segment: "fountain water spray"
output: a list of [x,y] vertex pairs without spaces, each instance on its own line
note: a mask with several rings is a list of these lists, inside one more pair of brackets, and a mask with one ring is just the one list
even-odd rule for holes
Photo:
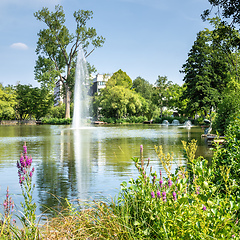
[[87,63],[85,58],[83,49],[80,47],[78,52],[76,68],[75,73],[75,77],[74,98],[74,108],[73,115],[72,128],[77,129],[81,128],[85,125],[86,119],[89,115],[89,94],[88,96],[90,86],[88,81],[89,77],[88,71],[87,68]]

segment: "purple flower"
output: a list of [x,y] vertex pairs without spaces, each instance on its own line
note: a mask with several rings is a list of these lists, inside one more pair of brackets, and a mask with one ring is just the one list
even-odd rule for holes
[[166,201],[166,192],[164,190],[162,193],[162,197],[163,201]]
[[25,155],[27,152],[27,146],[25,145],[23,146],[24,150]]
[[29,175],[31,178],[32,176],[32,170]]
[[160,198],[161,198],[161,193],[158,189],[157,193],[157,197]]
[[151,193],[151,197],[154,198],[155,198],[155,195],[153,190]]
[[143,145],[140,145],[140,153],[144,152],[143,151]]
[[169,178],[168,182],[168,186],[171,187],[172,186],[172,182]]
[[197,196],[199,193],[200,188],[201,187],[197,186],[196,192]]
[[206,206],[204,204],[202,210],[205,211],[206,211]]
[[171,194],[173,194],[173,198],[175,202],[177,200],[176,196],[176,192],[175,191]]
[[161,179],[159,182],[161,189],[163,186],[163,181]]

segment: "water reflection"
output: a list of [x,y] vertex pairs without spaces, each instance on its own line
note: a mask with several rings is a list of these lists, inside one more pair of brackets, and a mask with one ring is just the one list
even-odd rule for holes
[[0,196],[3,200],[5,194],[5,190],[8,186],[15,199],[21,195],[21,190],[18,184],[16,162],[20,155],[24,141],[27,141],[28,153],[32,155],[36,172],[33,179],[36,184],[34,198],[40,206],[39,213],[44,212],[46,207],[61,206],[59,199],[76,199],[99,198],[103,196],[114,196],[119,190],[120,182],[129,180],[129,178],[137,176],[137,172],[130,157],[139,157],[139,146],[143,143],[144,151],[144,159],[150,158],[153,170],[158,172],[162,168],[154,150],[154,145],[162,145],[165,153],[170,152],[174,152],[175,167],[180,164],[184,163],[181,140],[189,141],[194,138],[198,140],[198,145],[197,156],[202,155],[209,159],[212,154],[201,137],[202,132],[201,128],[196,127],[186,128],[181,128],[177,126],[145,125],[122,125],[120,126],[101,126],[82,129],[71,129],[66,126],[0,126]]

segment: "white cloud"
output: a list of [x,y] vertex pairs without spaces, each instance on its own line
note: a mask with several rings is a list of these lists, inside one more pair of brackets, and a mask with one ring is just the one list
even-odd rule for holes
[[28,46],[26,44],[22,43],[13,43],[10,47],[14,49],[25,50],[29,49],[28,48]]

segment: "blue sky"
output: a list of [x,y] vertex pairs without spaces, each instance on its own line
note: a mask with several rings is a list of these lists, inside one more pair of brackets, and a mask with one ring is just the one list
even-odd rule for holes
[[102,48],[97,49],[89,56],[87,60],[96,67],[98,73],[113,73],[120,69],[126,72],[133,81],[136,77],[140,76],[152,83],[156,81],[158,75],[167,76],[169,80],[175,83],[182,84],[183,74],[179,73],[187,58],[187,55],[193,44],[197,33],[207,27],[208,23],[202,21],[200,15],[209,5],[208,0],[1,0],[0,3],[0,67],[1,77],[0,81],[3,85],[20,83],[38,86],[37,82],[34,78],[34,66],[37,57],[35,53],[37,39],[37,34],[41,28],[44,28],[44,24],[39,22],[34,18],[33,13],[39,10],[43,7],[47,7],[53,11],[56,4],[62,5],[66,14],[66,24],[73,32],[75,28],[74,20],[72,15],[74,11],[80,9],[93,11],[93,19],[87,24],[96,28],[98,34],[106,38],[106,42]]

